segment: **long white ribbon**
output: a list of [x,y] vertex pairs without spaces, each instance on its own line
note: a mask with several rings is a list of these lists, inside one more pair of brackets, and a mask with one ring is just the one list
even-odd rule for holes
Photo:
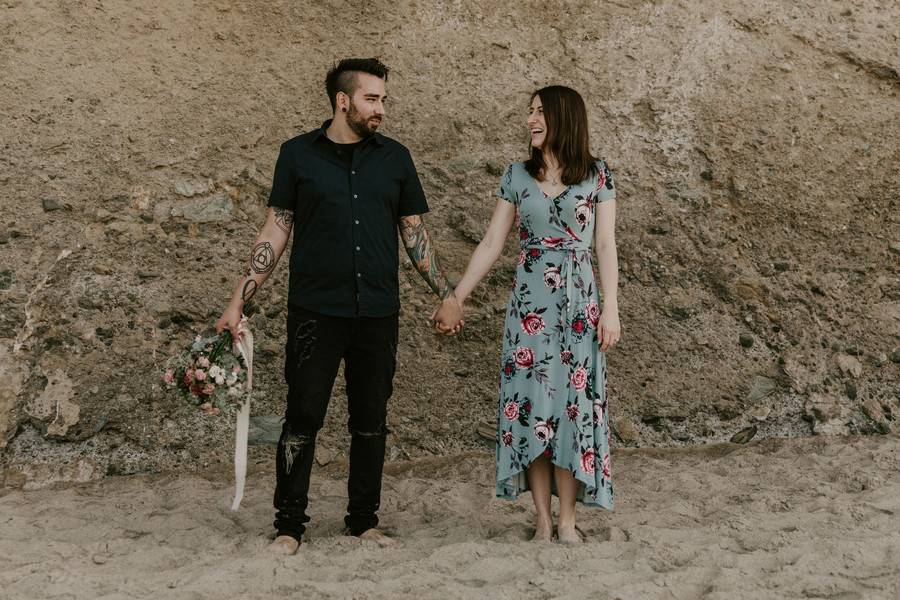
[[242,316],[238,329],[238,337],[234,341],[234,349],[242,355],[247,370],[246,391],[246,396],[236,416],[234,465],[235,469],[235,494],[231,508],[232,512],[238,510],[242,499],[246,480],[250,402],[252,386],[253,362],[253,335],[249,328],[246,316]]

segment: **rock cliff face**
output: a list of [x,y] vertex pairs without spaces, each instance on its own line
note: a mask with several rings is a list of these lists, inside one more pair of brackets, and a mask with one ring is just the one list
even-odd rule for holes
[[[477,2],[159,3],[155,9],[114,2],[59,3],[7,0],[0,3],[2,150],[0,157],[0,435],[7,484],[32,486],[120,473],[202,467],[230,459],[232,423],[200,413],[161,391],[160,364],[219,316],[262,220],[279,142],[320,124],[329,114],[322,81],[331,62],[345,56],[380,56],[391,68],[389,114],[382,131],[410,146],[433,209],[429,221],[445,264],[458,276],[490,218],[499,176],[507,163],[522,159],[526,149],[525,109],[531,90],[555,82],[576,87],[588,101],[595,153],[605,157],[617,177],[622,343],[609,357],[613,422],[618,445],[664,445],[757,437],[885,432],[900,411],[900,145],[899,4],[885,1],[759,2],[680,0],[515,3]],[[515,264],[513,242],[472,301],[467,330],[456,339],[435,338],[425,327],[435,301],[407,262],[403,262],[400,366],[390,412],[391,459],[452,453],[484,444],[476,432],[494,417],[502,312]],[[259,373],[253,414],[280,414],[286,392],[281,376],[287,273],[285,260],[259,295],[254,325]],[[319,447],[320,464],[344,454],[346,403],[340,379]]]

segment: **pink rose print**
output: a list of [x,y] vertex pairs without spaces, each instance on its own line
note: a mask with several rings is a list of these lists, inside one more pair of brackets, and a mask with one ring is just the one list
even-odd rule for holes
[[571,377],[571,384],[578,390],[582,390],[586,387],[587,373],[584,367],[579,366],[573,373]]
[[580,413],[579,409],[577,405],[570,405],[566,407],[566,414],[570,421],[575,421]]
[[531,248],[529,252],[529,254],[532,258],[536,258],[540,257],[541,254],[541,250],[537,248]]
[[541,241],[544,246],[551,248],[556,248],[560,246],[565,239],[561,237],[544,237]]
[[593,402],[594,421],[594,425],[602,422],[604,415],[604,403],[598,399]]
[[562,284],[561,271],[560,267],[548,267],[544,272],[544,283],[552,290],[556,290],[560,288]]
[[606,181],[606,179],[605,172],[601,169],[599,173],[597,187],[596,185],[595,191],[596,191],[600,189],[605,185]]
[[587,201],[576,206],[575,212],[575,216],[576,220],[582,227],[586,226],[589,220],[591,213],[591,204]]
[[530,414],[532,406],[530,400],[526,400],[522,407],[522,412],[526,415]]
[[545,325],[543,318],[538,313],[530,312],[522,319],[521,324],[522,327],[525,332],[530,335],[534,335],[539,333],[544,329]]
[[514,356],[516,364],[520,367],[524,368],[528,368],[533,365],[534,355],[533,351],[527,347],[518,347],[515,351]]
[[562,351],[560,355],[561,362],[564,364],[570,364],[571,361],[573,357],[573,353],[571,351],[565,350],[567,351]]
[[565,227],[567,233],[573,238],[576,240],[580,241],[580,239],[574,231],[568,226]]
[[598,324],[600,315],[600,309],[597,304],[593,302],[587,305],[586,311],[588,320],[592,327],[596,328]]
[[503,373],[506,377],[510,377],[514,374],[515,370],[515,366],[512,361],[508,361],[505,365],[503,369]]
[[551,424],[547,421],[538,421],[534,427],[534,434],[537,439],[545,443],[554,437],[554,431]]
[[604,456],[602,460],[602,472],[604,478],[609,479],[611,475],[610,456],[607,452]]
[[579,334],[584,332],[586,325],[583,319],[578,318],[573,321],[572,326],[573,331]]
[[526,258],[524,250],[520,250],[519,258],[518,261],[518,265],[523,265],[525,262]]
[[164,382],[169,385],[174,384],[175,381],[174,372],[172,369],[167,369],[163,377]]
[[591,448],[582,453],[581,458],[581,467],[584,472],[592,475],[595,471],[595,451]]
[[517,419],[519,414],[519,409],[517,403],[510,401],[505,404],[503,411],[504,415],[508,420],[513,421]]
[[512,445],[513,440],[513,436],[511,432],[507,431],[502,433],[501,440],[504,446],[508,447]]

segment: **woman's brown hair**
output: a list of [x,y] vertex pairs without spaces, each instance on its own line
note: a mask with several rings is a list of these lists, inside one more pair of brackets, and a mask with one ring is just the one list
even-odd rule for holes
[[[540,97],[546,127],[544,147],[555,157],[561,168],[561,182],[567,185],[574,185],[586,179],[596,167],[596,158],[590,153],[587,113],[584,101],[578,92],[565,86],[548,86],[535,91],[530,98]],[[542,150],[530,145],[530,157],[525,163],[526,171],[537,180],[542,180],[545,163]]]

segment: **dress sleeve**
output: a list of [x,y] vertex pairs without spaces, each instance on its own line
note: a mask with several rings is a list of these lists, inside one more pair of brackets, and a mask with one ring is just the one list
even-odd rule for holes
[[518,205],[518,196],[514,190],[512,185],[513,171],[513,165],[509,165],[504,174],[501,180],[497,194],[502,199],[515,205]]
[[598,171],[597,182],[593,195],[594,203],[598,203],[615,199],[616,193],[613,176],[605,161],[601,160],[597,162]]
[[297,195],[297,186],[295,170],[286,144],[282,144],[276,163],[273,178],[273,182],[268,201],[268,206],[294,211],[296,207]]

